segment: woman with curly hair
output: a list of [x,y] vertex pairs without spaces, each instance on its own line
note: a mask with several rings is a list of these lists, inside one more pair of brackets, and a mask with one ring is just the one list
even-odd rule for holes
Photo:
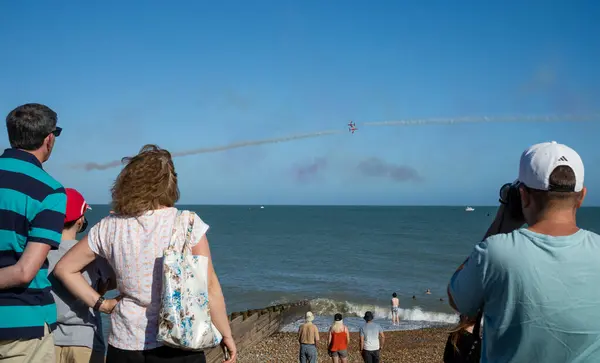
[[[112,188],[112,213],[93,227],[88,234],[61,259],[56,266],[54,272],[72,294],[92,308],[111,315],[111,328],[108,340],[107,362],[133,363],[142,362],[178,362],[205,363],[204,353],[180,350],[162,345],[157,340],[162,284],[162,253],[169,244],[178,211],[174,206],[179,198],[177,178],[170,152],[153,145],[145,145],[137,155],[123,159],[125,166],[117,178]],[[213,266],[206,234],[209,227],[198,216],[194,216],[194,223],[191,235],[191,253],[208,257],[208,286],[210,314],[212,321],[223,337],[222,344],[230,356],[225,362],[232,363],[236,361],[236,346],[232,337],[221,287]],[[81,270],[97,257],[101,256],[107,260],[116,273],[119,297],[105,300],[82,278]],[[182,211],[181,228],[187,227],[189,211]]]

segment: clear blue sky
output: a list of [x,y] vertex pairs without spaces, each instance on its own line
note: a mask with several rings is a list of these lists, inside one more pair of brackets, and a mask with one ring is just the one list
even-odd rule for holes
[[[109,188],[120,168],[86,172],[69,168],[69,164],[92,161],[108,162],[137,152],[144,143],[155,143],[172,151],[340,128],[341,134],[175,159],[184,203],[210,204],[445,204],[467,205],[496,204],[498,186],[516,177],[519,155],[529,144],[552,140],[566,143],[580,152],[586,165],[586,184],[590,187],[588,205],[600,205],[599,119],[592,123],[555,123],[477,124],[361,128],[354,136],[345,131],[345,123],[418,118],[482,115],[581,113],[600,112],[600,22],[600,1],[513,1],[291,1],[176,1],[148,1],[58,2],[0,1],[0,109],[4,115],[17,105],[28,102],[43,102],[59,112],[59,125],[65,129],[46,168],[66,186],[79,188],[92,203],[109,203]],[[2,129],[1,146],[9,144]]]

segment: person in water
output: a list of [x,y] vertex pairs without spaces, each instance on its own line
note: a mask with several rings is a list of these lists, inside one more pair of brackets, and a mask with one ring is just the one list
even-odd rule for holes
[[472,349],[476,340],[473,330],[475,323],[475,318],[470,318],[465,315],[460,315],[460,319],[458,324],[450,333],[448,337],[444,352],[443,361],[445,363],[458,363],[479,362],[481,354],[481,344],[475,345],[475,350],[471,352]]
[[399,300],[395,291],[392,295],[391,304],[392,320],[392,324],[395,325],[399,325]]
[[348,363],[348,353],[347,351],[350,340],[350,336],[348,328],[343,324],[342,315],[338,313],[334,317],[334,322],[329,331],[328,340],[328,351],[333,363]]

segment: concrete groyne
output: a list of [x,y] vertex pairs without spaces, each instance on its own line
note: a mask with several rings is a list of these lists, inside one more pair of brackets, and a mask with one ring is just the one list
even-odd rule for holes
[[[241,312],[233,312],[229,317],[232,334],[238,350],[238,354],[246,349],[277,332],[285,325],[301,318],[306,312],[310,310],[310,302],[307,300],[293,303],[283,304],[271,306],[261,309],[254,309]],[[217,347],[206,351],[206,359],[207,363],[220,363],[223,357],[221,348]]]

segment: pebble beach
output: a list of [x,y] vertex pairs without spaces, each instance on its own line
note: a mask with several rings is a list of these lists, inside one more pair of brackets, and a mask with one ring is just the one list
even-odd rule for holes
[[[385,344],[381,354],[381,363],[420,363],[441,362],[449,328],[431,328],[427,329],[402,331],[385,331]],[[278,333],[240,353],[238,363],[293,363],[298,362],[298,351],[299,347],[297,335],[293,333]],[[351,333],[351,337],[349,349],[349,363],[363,363],[358,351],[359,337],[358,333]],[[327,334],[323,332],[320,336],[321,342],[319,343],[318,362],[332,362],[327,353],[326,344]]]

